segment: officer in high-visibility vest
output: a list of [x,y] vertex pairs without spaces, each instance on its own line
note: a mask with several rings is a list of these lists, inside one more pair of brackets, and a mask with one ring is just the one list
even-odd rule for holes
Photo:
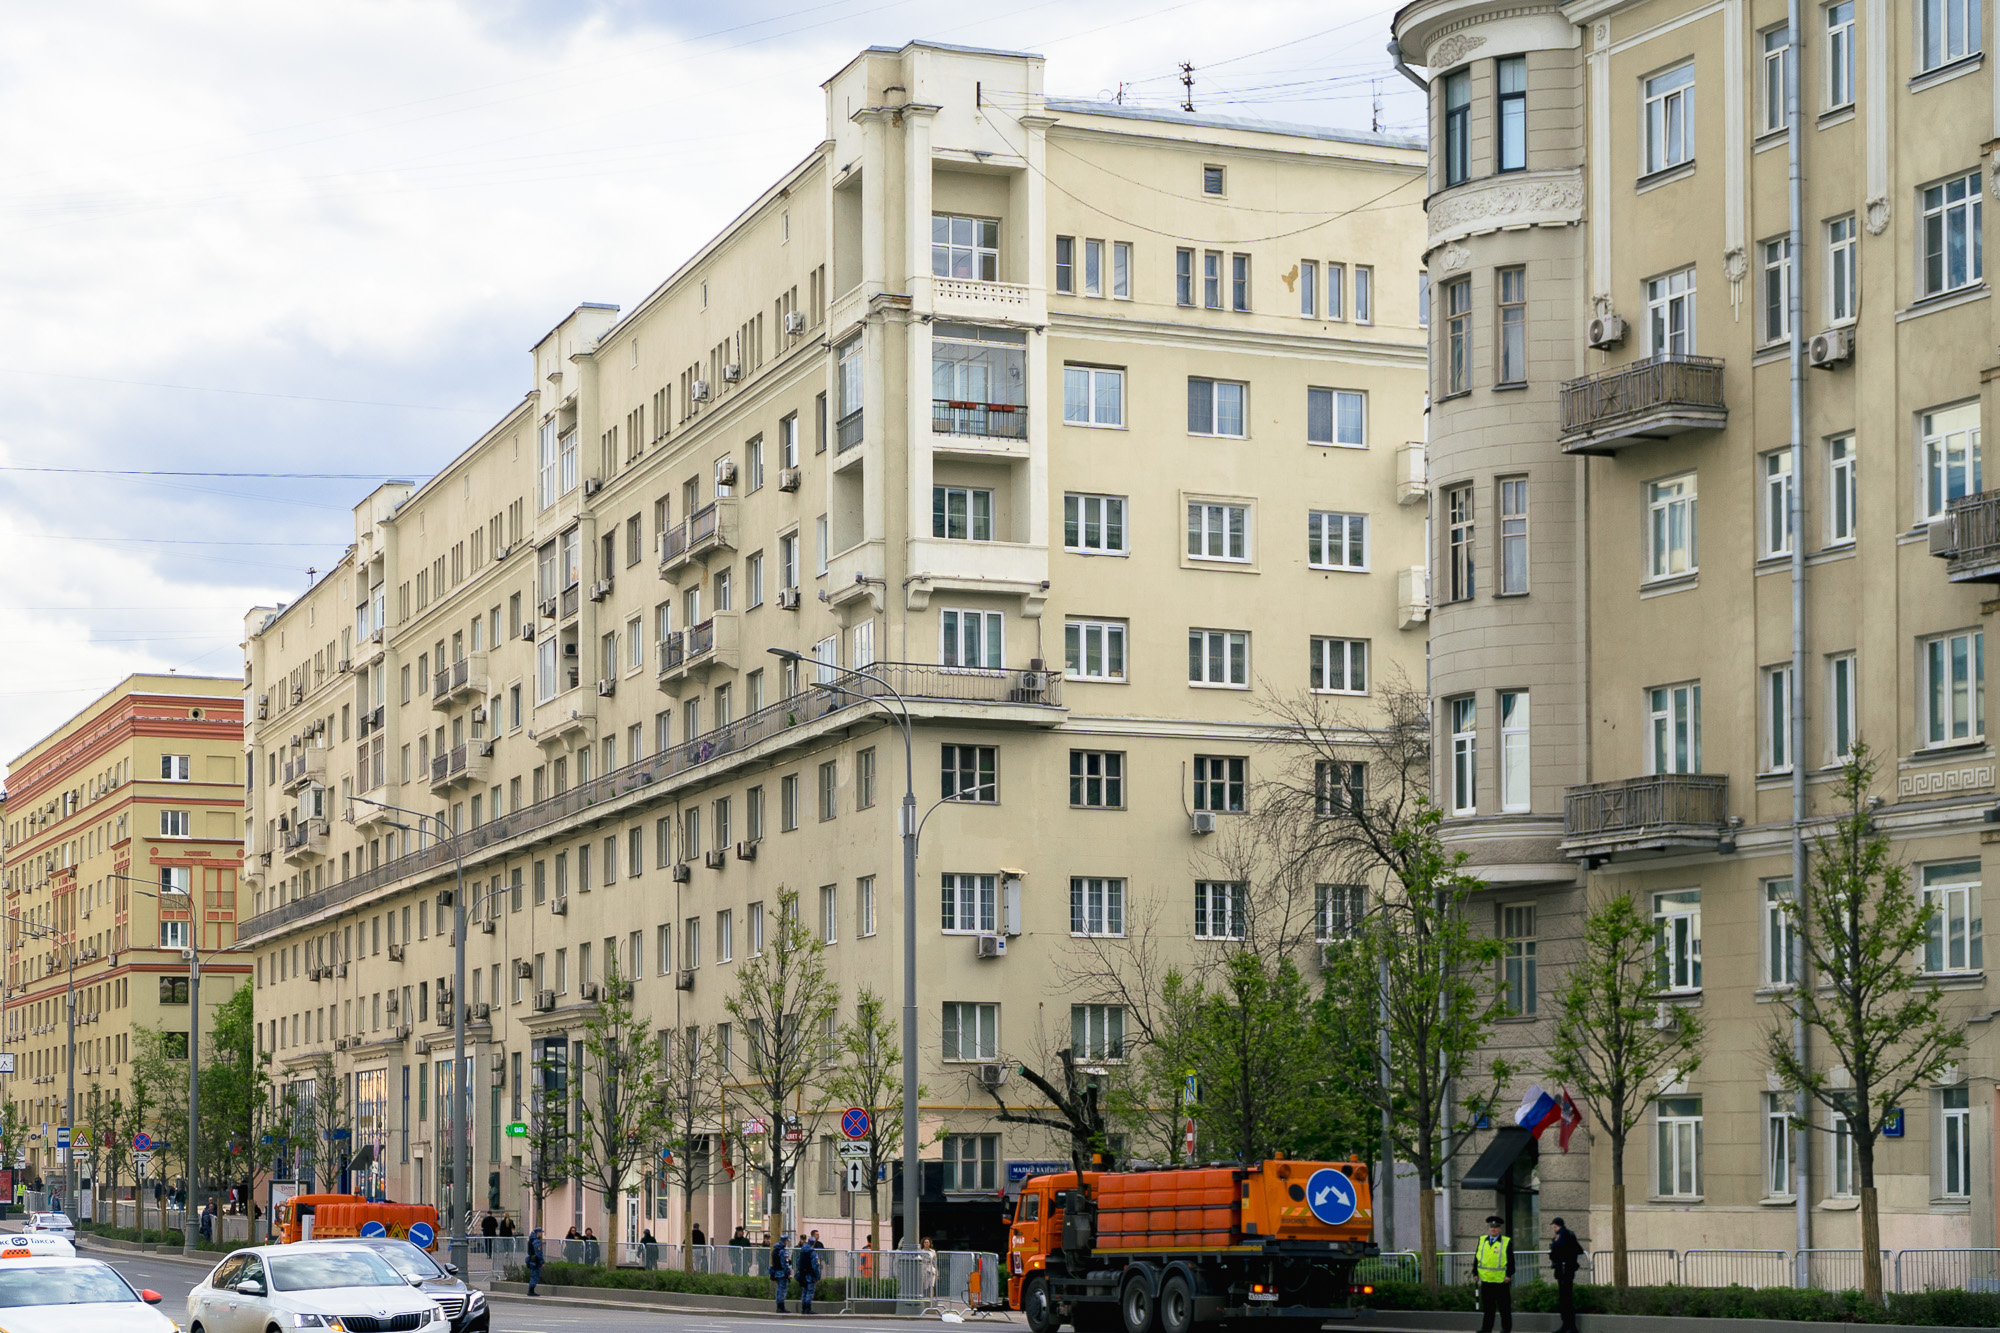
[[1511,1280],[1515,1271],[1515,1261],[1510,1238],[1502,1234],[1502,1219],[1494,1214],[1486,1218],[1487,1234],[1479,1239],[1475,1255],[1475,1265],[1482,1319],[1480,1333],[1492,1333],[1495,1314],[1499,1315],[1501,1333],[1512,1333]]

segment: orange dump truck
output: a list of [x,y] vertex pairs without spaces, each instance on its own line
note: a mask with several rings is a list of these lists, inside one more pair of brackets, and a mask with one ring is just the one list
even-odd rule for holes
[[1131,1172],[1071,1172],[1026,1180],[1009,1235],[1008,1304],[1024,1313],[1031,1333],[1052,1333],[1066,1323],[1081,1333],[1188,1333],[1195,1325],[1255,1320],[1315,1328],[1329,1318],[1352,1317],[1353,1271],[1359,1259],[1379,1253],[1372,1238],[1372,1206],[1367,1168],[1360,1162],[1322,1163],[1278,1159],[1244,1167],[1213,1167]]
[[400,1204],[385,1201],[371,1202],[355,1194],[313,1194],[295,1196],[279,1205],[277,1219],[283,1243],[297,1243],[304,1238],[303,1217],[308,1210],[313,1218],[312,1238],[322,1240],[359,1238],[371,1222],[380,1224],[384,1235],[409,1240],[412,1225],[420,1223],[429,1229],[431,1239],[423,1248],[436,1249],[438,1225],[437,1212],[433,1206]]

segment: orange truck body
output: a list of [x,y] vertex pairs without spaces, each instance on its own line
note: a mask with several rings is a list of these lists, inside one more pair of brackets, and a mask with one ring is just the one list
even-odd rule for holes
[[372,1202],[357,1194],[310,1194],[296,1196],[279,1205],[278,1218],[282,1243],[298,1243],[302,1238],[301,1205],[312,1207],[314,1217],[313,1238],[324,1240],[358,1238],[367,1222],[380,1222],[390,1237],[407,1239],[410,1227],[418,1222],[428,1225],[433,1232],[432,1251],[437,1247],[438,1222],[436,1209],[428,1205],[399,1204],[385,1201]]

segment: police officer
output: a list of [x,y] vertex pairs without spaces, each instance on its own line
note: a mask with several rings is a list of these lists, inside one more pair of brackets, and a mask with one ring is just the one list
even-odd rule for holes
[[1511,1280],[1516,1269],[1510,1238],[1502,1234],[1502,1218],[1490,1214],[1485,1220],[1488,1230],[1478,1243],[1475,1255],[1475,1265],[1482,1319],[1480,1333],[1493,1333],[1494,1315],[1499,1314],[1501,1333],[1512,1333]]
[[1559,1333],[1579,1333],[1576,1322],[1574,1295],[1574,1283],[1583,1254],[1582,1246],[1572,1231],[1567,1228],[1563,1218],[1558,1217],[1553,1220],[1553,1234],[1550,1249],[1550,1263],[1558,1287]]

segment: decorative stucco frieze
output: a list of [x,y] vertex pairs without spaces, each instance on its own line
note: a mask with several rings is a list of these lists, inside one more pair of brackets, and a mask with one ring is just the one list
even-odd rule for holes
[[1581,220],[1585,192],[1579,170],[1515,174],[1469,183],[1430,203],[1427,213],[1428,230],[1427,249],[1475,234],[1510,227],[1541,225],[1574,225]]
[[1428,54],[1426,68],[1434,71],[1447,70],[1461,63],[1474,51],[1486,43],[1486,37],[1465,32],[1457,32],[1443,38],[1432,47]]

